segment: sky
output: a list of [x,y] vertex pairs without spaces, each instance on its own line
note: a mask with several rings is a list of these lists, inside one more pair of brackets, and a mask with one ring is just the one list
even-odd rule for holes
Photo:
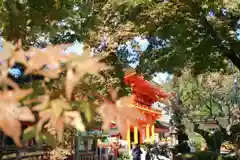
[[66,54],[74,53],[78,55],[82,55],[84,46],[83,43],[77,42],[79,41],[75,41],[72,46],[68,47],[64,52]]
[[160,119],[158,120],[168,123],[170,121],[171,117],[171,112],[170,114],[169,109],[165,104],[158,102],[156,102],[152,104],[152,108],[158,109],[162,111],[162,115]]
[[[140,57],[138,51],[136,51],[135,46],[135,45],[139,46],[139,49],[141,53],[142,51],[144,55],[144,50],[145,52],[150,44],[149,42],[146,38],[139,36],[136,37],[132,39],[134,40],[128,41],[124,44],[119,46],[119,49],[123,47],[127,47],[126,48],[128,52],[127,56],[128,54],[127,60],[131,61],[131,59],[135,58],[134,62],[130,62],[128,65],[133,68],[136,68],[139,64],[139,59]],[[157,83],[160,84],[166,83],[166,82],[172,78],[172,75],[171,75],[166,72],[156,72],[153,76],[152,80]]]

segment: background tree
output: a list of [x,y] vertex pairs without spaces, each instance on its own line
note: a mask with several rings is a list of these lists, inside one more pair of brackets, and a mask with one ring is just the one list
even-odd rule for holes
[[[174,77],[173,82],[175,87],[179,92],[180,98],[182,102],[182,108],[178,109],[181,110],[183,114],[183,118],[194,124],[193,130],[201,135],[205,140],[210,151],[220,152],[220,148],[222,143],[231,139],[229,139],[232,135],[227,134],[228,128],[236,124],[238,118],[235,116],[236,112],[239,108],[235,106],[237,97],[237,95],[234,90],[234,86],[233,84],[235,77],[234,73],[229,75],[218,73],[207,73],[203,74],[193,77],[189,71],[187,71],[179,78]],[[218,129],[212,132],[203,128],[199,128],[199,122],[205,123],[204,122],[210,120],[218,126]]]
[[185,125],[183,119],[184,121],[184,113],[182,109],[181,109],[183,106],[182,102],[179,96],[180,95],[177,95],[175,101],[172,101],[171,108],[172,112],[171,121],[170,119],[170,124],[175,127],[176,131],[177,139],[178,139],[177,152],[180,153],[189,153],[190,151],[190,149],[187,143],[185,142],[189,140],[188,134],[187,134]]

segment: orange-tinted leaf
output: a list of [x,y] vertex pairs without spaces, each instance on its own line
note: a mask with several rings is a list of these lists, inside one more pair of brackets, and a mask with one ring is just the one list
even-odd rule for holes
[[5,78],[4,78],[2,82],[8,85],[14,89],[19,89],[19,87],[17,83],[16,83],[11,79],[7,77]]
[[72,96],[72,92],[75,86],[78,82],[80,78],[80,77],[75,76],[73,72],[74,71],[69,69],[67,72],[65,83],[65,87],[66,97],[70,100]]
[[57,133],[58,140],[61,141],[63,140],[64,126],[64,119],[62,118],[60,118],[56,120],[55,128]]
[[41,75],[48,78],[55,79],[59,77],[59,73],[61,73],[61,70],[59,69],[48,69],[44,70],[40,70],[35,72],[33,72],[33,74],[40,75]]
[[[82,119],[79,113],[80,112],[74,111],[65,111],[64,114],[64,118],[65,116],[68,120],[64,121],[66,120],[63,121],[68,122],[68,124],[80,131],[84,132],[85,131],[85,127],[82,121]],[[69,119],[70,119],[72,120],[69,121]]]
[[27,66],[27,60],[23,50],[21,49],[18,51],[14,51],[12,56],[10,60],[9,61],[9,65],[11,66],[15,66],[13,65],[17,62],[18,63],[24,64],[23,65]]
[[45,109],[49,106],[48,105],[50,98],[48,95],[43,95],[45,96],[41,96],[37,98],[26,101],[25,104],[29,104],[39,102],[40,104],[34,106],[32,110],[36,111],[40,111]]
[[44,123],[48,121],[52,115],[51,109],[50,109],[43,111],[39,112],[39,116],[40,118],[37,124],[37,129],[36,127],[37,133],[38,135],[42,129],[42,128],[44,124]]
[[14,48],[15,48],[11,43],[4,41],[3,44],[3,50],[4,51],[0,52],[0,60],[3,61],[8,59],[12,56]]
[[58,45],[52,46],[54,45],[50,45],[43,51],[46,53],[48,53],[48,59],[49,57],[50,61],[55,62],[53,61],[58,62],[66,62],[70,60],[71,57],[72,59],[72,55],[70,54],[66,55],[68,54],[63,54],[63,50],[64,50],[72,45],[73,44],[60,44],[62,45]]
[[38,54],[37,54],[29,59],[27,67],[28,67],[26,71],[25,70],[25,74],[28,74],[33,72],[33,71],[42,69],[45,65],[49,64],[52,62],[48,59],[47,55],[40,53]]
[[103,120],[103,129],[108,129],[111,123],[116,120],[117,110],[116,106],[114,104],[107,102],[104,103],[99,107],[97,111],[98,111],[98,113],[102,116]]
[[[27,52],[25,54],[29,56],[30,58],[28,61],[26,71],[25,69],[25,74],[31,74],[29,73],[38,74],[45,76],[49,78],[57,78],[59,73],[60,73],[61,64],[59,63],[68,61],[71,57],[71,55],[66,55],[61,52],[69,45],[61,45],[53,46],[51,45],[49,46],[43,50],[42,49],[32,48]],[[52,68],[47,70],[43,69],[46,66],[53,66],[56,68],[52,70]]]
[[124,107],[128,107],[128,106],[132,105],[133,101],[133,97],[131,96],[124,96],[126,97],[122,97],[116,101],[116,104],[118,108]]
[[86,46],[83,55],[79,56],[73,56],[72,60],[70,60],[67,66],[68,70],[66,79],[65,88],[66,95],[68,99],[71,99],[71,95],[73,90],[75,86],[82,77],[87,73],[93,74],[97,74],[101,71],[111,69],[112,67],[106,65],[105,63],[101,62],[100,63],[100,58],[90,56],[90,47],[88,46]]
[[115,89],[110,89],[109,92],[110,95],[112,100],[115,101],[117,100],[118,96],[118,94],[119,88]]
[[14,100],[12,101],[18,100],[16,101],[20,100],[28,95],[32,93],[32,89],[14,89],[16,90],[6,91],[0,92],[0,99],[3,100],[9,101]]
[[16,145],[21,146],[20,139],[19,140],[21,133],[21,125],[20,121],[22,120],[27,121],[34,121],[35,119],[30,110],[31,109],[29,109],[25,107],[18,107],[21,105],[16,101],[0,101],[0,127],[4,132],[4,133],[12,138],[16,144]]
[[21,111],[20,112],[18,118],[20,121],[31,121],[31,122],[35,121],[35,117],[32,112],[29,108],[30,107],[22,107],[18,109]]
[[111,67],[108,66],[104,63],[99,62],[98,59],[90,58],[81,62],[77,61],[78,62],[73,62],[68,69],[67,75],[66,78],[66,82],[65,86],[66,90],[66,94],[69,100],[70,98],[71,100],[71,96],[73,89],[80,79],[87,73],[94,74],[98,74],[99,71],[110,69]]
[[5,117],[5,118],[0,120],[0,127],[7,136],[11,137],[17,146],[20,147],[22,146],[20,139],[21,133],[22,133],[21,128],[21,124],[18,120],[13,118],[13,119],[9,117],[10,118]]
[[75,64],[76,71],[79,73],[85,73],[83,74],[87,73],[96,74],[100,71],[111,69],[111,67],[107,66],[105,63],[101,62],[98,61],[101,59],[96,58],[92,58],[92,57],[86,60],[81,63],[79,63]]
[[[146,119],[145,115],[144,115],[137,110],[136,108],[132,107],[133,99],[133,97],[131,96],[125,96],[127,97],[123,97],[117,100],[113,103],[110,102],[112,101],[106,100],[105,99],[105,103],[102,104],[99,109],[98,112],[102,117],[103,119],[103,128],[105,129],[109,126],[112,121],[116,122],[116,124],[120,131],[121,135],[125,137],[127,133],[128,125],[131,124],[137,126],[138,126],[138,120],[141,119]],[[110,94],[112,99],[115,99],[113,98],[117,96],[116,95],[115,91],[111,91]]]
[[127,119],[123,119],[120,115],[118,117],[117,115],[116,122],[116,123],[120,132],[121,136],[125,138],[127,137],[128,124],[128,120]]

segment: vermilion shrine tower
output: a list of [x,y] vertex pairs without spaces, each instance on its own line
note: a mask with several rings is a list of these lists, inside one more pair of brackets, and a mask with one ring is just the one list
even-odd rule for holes
[[[158,111],[151,108],[153,107],[151,107],[154,102],[161,101],[165,100],[169,98],[171,94],[163,92],[160,88],[155,87],[149,82],[145,80],[142,76],[138,75],[134,72],[129,71],[131,72],[126,72],[125,75],[124,80],[126,85],[130,85],[132,90],[132,93],[134,97],[134,103],[131,105],[136,108],[146,116],[146,119],[139,119],[140,128],[136,128],[138,127],[130,125],[127,138],[129,150],[130,148],[131,142],[138,143],[143,143],[144,140],[148,142],[150,142],[154,140],[155,129],[155,125],[154,125],[157,119],[158,119],[162,116],[162,112],[158,110]],[[132,133],[134,134],[133,138],[131,137]],[[151,141],[150,136],[154,138]]]

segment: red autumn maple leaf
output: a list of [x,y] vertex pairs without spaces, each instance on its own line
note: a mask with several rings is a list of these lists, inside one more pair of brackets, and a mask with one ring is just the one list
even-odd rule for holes
[[112,122],[116,122],[117,127],[118,127],[120,132],[123,137],[126,137],[127,133],[127,130],[130,124],[136,126],[138,126],[138,119],[142,119],[140,118],[146,119],[145,115],[141,113],[135,108],[133,106],[133,98],[132,96],[128,96],[117,99],[117,91],[112,91],[111,93],[110,91],[111,100],[105,99],[104,103],[99,107],[98,113],[102,116],[103,120],[103,128],[106,129],[109,127]]
[[17,146],[21,147],[20,137],[22,132],[21,125],[20,121],[27,121],[31,122],[35,121],[35,117],[31,111],[28,107],[22,107],[20,103],[18,101],[27,95],[31,93],[31,91],[21,90],[14,90],[12,91],[7,91],[0,93],[0,97],[1,101],[0,102],[0,127],[6,135],[10,136],[14,141]]
[[90,55],[89,46],[87,51],[87,49],[85,50],[83,55],[79,56],[75,56],[71,62],[69,64],[67,68],[68,68],[67,74],[66,76],[65,87],[66,97],[71,100],[72,92],[75,86],[83,76],[87,73],[93,74],[97,75],[100,71],[111,69],[111,67],[102,62],[99,61],[102,60],[98,57],[91,57]]
[[83,124],[82,119],[78,111],[71,111],[71,107],[68,102],[63,99],[55,99],[50,101],[49,96],[45,95],[46,96],[42,96],[37,99],[34,99],[27,102],[30,103],[37,102],[41,103],[33,107],[33,111],[38,111],[39,120],[37,124],[37,135],[40,133],[45,123],[47,122],[47,126],[44,127],[46,127],[51,124],[54,128],[55,132],[57,135],[58,140],[61,141],[63,137],[64,127],[65,125],[69,125],[76,128],[77,130],[81,131],[85,131],[85,127]]
[[11,79],[9,78],[8,77],[9,72],[8,72],[9,70],[7,62],[3,62],[0,66],[0,82],[1,84],[5,84],[8,85],[14,89],[19,89],[19,88],[18,84]]

